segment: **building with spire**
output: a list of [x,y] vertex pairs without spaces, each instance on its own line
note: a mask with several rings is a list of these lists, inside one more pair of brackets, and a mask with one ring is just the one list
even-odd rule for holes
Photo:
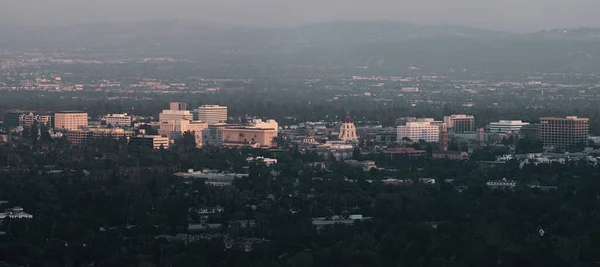
[[340,127],[339,139],[342,141],[347,142],[358,142],[358,138],[356,134],[356,128],[351,118],[349,113],[348,112],[344,121]]

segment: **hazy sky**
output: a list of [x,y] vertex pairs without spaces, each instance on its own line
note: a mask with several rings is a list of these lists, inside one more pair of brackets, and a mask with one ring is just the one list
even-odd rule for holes
[[83,23],[179,19],[218,23],[228,25],[267,26],[291,26],[316,22],[336,20],[392,20],[425,23],[466,25],[487,28],[517,31],[530,31],[551,28],[587,26],[600,26],[600,18],[597,14],[600,9],[600,0],[168,0],[167,0],[0,0],[0,23],[36,25],[44,25],[74,23]]

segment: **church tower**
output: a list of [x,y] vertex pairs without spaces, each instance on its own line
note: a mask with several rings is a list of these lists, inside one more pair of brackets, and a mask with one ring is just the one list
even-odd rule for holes
[[340,130],[339,139],[345,142],[358,142],[358,139],[356,133],[356,128],[353,122],[352,121],[349,113],[348,112],[344,121],[340,127]]

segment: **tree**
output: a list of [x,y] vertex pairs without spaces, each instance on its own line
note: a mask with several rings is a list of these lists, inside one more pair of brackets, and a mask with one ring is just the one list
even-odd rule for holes
[[188,150],[195,148],[196,148],[197,144],[196,143],[195,133],[191,131],[185,131],[182,136],[182,142],[185,149]]

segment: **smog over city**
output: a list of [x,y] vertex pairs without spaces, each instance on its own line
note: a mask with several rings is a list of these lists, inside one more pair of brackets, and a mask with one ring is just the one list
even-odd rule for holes
[[595,0],[549,1],[401,0],[345,1],[205,0],[115,0],[93,1],[69,0],[0,0],[0,266],[273,266],[382,266],[596,266],[600,260],[600,109],[600,2]]

